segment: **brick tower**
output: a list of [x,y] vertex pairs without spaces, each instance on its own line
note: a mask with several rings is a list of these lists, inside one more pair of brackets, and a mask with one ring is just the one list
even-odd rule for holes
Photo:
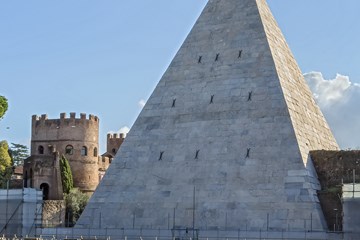
[[62,191],[60,174],[58,164],[59,158],[63,155],[68,159],[73,174],[74,186],[87,193],[93,193],[99,182],[98,160],[99,161],[98,153],[99,119],[95,116],[89,115],[88,120],[86,114],[80,114],[80,118],[76,118],[76,113],[71,113],[68,119],[65,113],[61,113],[59,119],[48,119],[47,115],[38,116],[34,115],[32,118],[31,155],[25,162],[24,176],[25,182],[25,187],[42,188],[48,195],[48,199],[62,199]]

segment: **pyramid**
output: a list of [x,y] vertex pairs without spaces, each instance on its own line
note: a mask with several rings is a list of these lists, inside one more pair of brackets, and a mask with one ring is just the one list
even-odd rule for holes
[[337,150],[338,146],[321,112],[316,104],[299,68],[265,0],[210,0],[141,112],[111,166],[95,192],[76,227],[139,228],[251,229],[300,230],[307,228],[322,230],[327,228],[317,195],[319,184],[309,156],[309,151],[319,149]]

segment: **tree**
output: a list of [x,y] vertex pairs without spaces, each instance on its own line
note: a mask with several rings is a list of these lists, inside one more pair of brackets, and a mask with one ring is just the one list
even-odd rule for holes
[[71,168],[68,161],[64,155],[62,155],[60,159],[60,167],[62,184],[64,193],[68,194],[73,187],[73,178],[71,170]]
[[29,150],[27,146],[20,144],[11,143],[12,146],[10,148],[10,155],[12,159],[13,166],[16,166],[23,165],[23,161],[28,157],[29,157]]
[[4,115],[8,108],[8,103],[7,99],[3,96],[0,96],[0,119],[2,119]]
[[10,180],[12,172],[12,165],[11,158],[9,154],[9,150],[7,141],[0,141],[0,187],[4,188],[5,187],[8,180]]
[[68,221],[68,226],[73,226],[79,218],[81,214],[85,208],[90,197],[76,188],[72,188],[68,194],[65,194],[66,210],[67,208],[66,213]]

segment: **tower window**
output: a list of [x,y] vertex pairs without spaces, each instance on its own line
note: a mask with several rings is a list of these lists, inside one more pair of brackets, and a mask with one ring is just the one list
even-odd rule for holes
[[202,56],[199,56],[198,61],[198,63],[201,63],[202,61]]
[[114,154],[116,154],[116,149],[114,147],[112,150],[113,155]]
[[219,59],[219,54],[220,53],[216,54],[215,61],[218,61]]
[[73,146],[71,145],[67,145],[65,149],[65,154],[69,155],[73,155]]
[[81,155],[83,156],[87,156],[87,147],[85,146],[84,145],[81,149]]
[[40,154],[44,154],[44,147],[40,145],[38,148],[38,153]]
[[96,147],[94,149],[93,156],[96,157],[97,157],[98,153],[98,151]]
[[242,50],[240,50],[238,54],[238,58],[241,58],[242,56]]

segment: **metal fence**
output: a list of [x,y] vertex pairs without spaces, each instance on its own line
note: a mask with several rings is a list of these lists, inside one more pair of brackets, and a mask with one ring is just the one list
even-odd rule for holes
[[36,236],[42,239],[98,239],[109,240],[113,239],[120,240],[249,240],[253,239],[268,240],[278,240],[282,239],[295,240],[321,240],[360,239],[360,233],[326,232],[294,231],[255,231],[235,230],[229,231],[223,230],[175,229],[171,230],[165,229],[99,229],[61,228],[38,228],[36,231]]

